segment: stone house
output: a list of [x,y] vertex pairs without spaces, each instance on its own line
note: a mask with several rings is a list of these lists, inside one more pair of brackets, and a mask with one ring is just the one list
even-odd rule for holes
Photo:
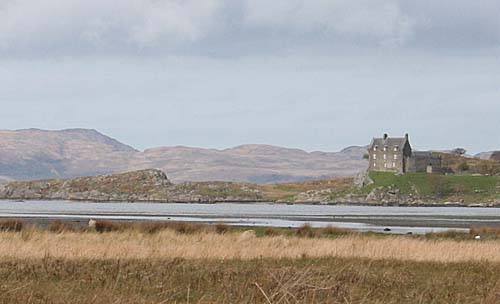
[[403,137],[389,137],[387,133],[381,138],[374,138],[368,148],[369,162],[369,171],[393,172],[402,174],[410,172],[416,172],[439,173],[442,171],[441,157],[437,154],[429,151],[413,151],[409,141],[408,133]]

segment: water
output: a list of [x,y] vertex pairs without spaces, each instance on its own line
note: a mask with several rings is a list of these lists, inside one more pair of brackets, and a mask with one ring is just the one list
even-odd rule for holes
[[368,231],[398,233],[414,233],[418,234],[451,230],[459,230],[468,231],[468,227],[480,225],[500,226],[500,208],[433,207],[401,207],[355,206],[306,205],[284,205],[255,203],[249,204],[222,203],[218,204],[183,204],[161,203],[103,203],[52,201],[29,201],[25,202],[5,201],[0,201],[0,217],[16,217],[34,220],[45,219],[87,220],[94,219],[177,221],[188,221],[204,223],[223,222],[230,225],[284,227],[297,227],[307,223],[314,227],[324,227],[329,225],[361,231]]

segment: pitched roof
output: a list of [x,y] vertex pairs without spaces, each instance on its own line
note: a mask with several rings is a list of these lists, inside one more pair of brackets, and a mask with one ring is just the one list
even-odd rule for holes
[[382,147],[387,146],[392,147],[397,146],[401,148],[402,149],[409,139],[405,137],[387,137],[385,138],[373,138],[370,148],[372,148],[375,146]]

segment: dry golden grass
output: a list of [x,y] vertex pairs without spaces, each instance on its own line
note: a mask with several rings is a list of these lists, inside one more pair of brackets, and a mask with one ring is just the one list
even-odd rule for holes
[[240,259],[245,260],[264,257],[269,258],[329,257],[383,259],[408,261],[461,262],[471,261],[500,262],[500,241],[483,241],[428,240],[400,236],[386,237],[355,235],[341,236],[335,239],[321,238],[306,238],[279,236],[265,237],[256,237],[252,234],[231,233],[221,234],[210,232],[203,232],[191,234],[180,234],[170,230],[162,231],[154,234],[142,233],[135,231],[120,231],[101,234],[96,233],[64,232],[56,234],[45,231],[26,229],[19,233],[0,232],[0,259],[25,259],[51,257],[69,259],[152,259],[176,258],[197,259]]

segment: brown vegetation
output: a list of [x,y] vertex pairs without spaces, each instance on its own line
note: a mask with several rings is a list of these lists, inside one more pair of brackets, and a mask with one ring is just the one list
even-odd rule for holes
[[487,160],[476,158],[466,157],[450,153],[441,153],[443,167],[450,168],[454,172],[460,172],[467,171],[468,173],[472,173],[492,175],[496,175],[500,174],[500,162],[493,160]]
[[0,303],[94,303],[98,304],[119,303],[340,303],[446,303],[495,304],[500,302],[500,264],[478,263],[452,263],[410,262],[406,261],[328,258],[316,259],[305,257],[297,259],[270,259],[234,260],[213,259],[195,260],[172,258],[153,260],[87,259],[71,260],[47,257],[38,259],[3,259],[0,263]]
[[[262,237],[257,237],[254,230],[242,230],[221,223],[211,226],[188,223],[155,222],[137,223],[97,221],[95,230],[85,228],[78,230],[64,222],[53,222],[46,231],[23,225],[19,233],[10,230],[0,233],[0,303],[263,303],[464,303],[491,304],[500,302],[500,242],[492,236],[500,236],[500,228],[475,228],[469,233],[447,233],[424,236],[393,236],[356,233],[334,227],[316,228],[306,225],[295,230],[272,228],[262,229]],[[475,233],[492,239],[478,241],[470,240]]]
[[315,237],[318,230],[306,227],[300,232],[303,237],[283,236],[264,237],[244,236],[240,233],[227,233],[221,234],[205,230],[189,234],[184,234],[168,229],[153,234],[132,230],[117,231],[105,233],[67,232],[56,234],[29,228],[22,233],[0,232],[0,258],[42,258],[47,256],[68,259],[136,259],[147,258],[232,259],[250,259],[262,257],[275,258],[322,257],[354,257],[376,259],[385,259],[446,262],[483,261],[500,262],[500,244],[497,240],[483,241],[443,239],[426,239],[418,237],[396,236],[377,236],[358,234],[349,234],[335,238]]
[[262,193],[264,197],[273,200],[281,200],[291,198],[297,194],[306,192],[311,191],[330,190],[334,192],[340,192],[348,189],[352,187],[353,178],[336,178],[334,179],[329,179],[323,180],[311,181],[292,183],[274,184],[262,185],[256,185],[257,189]]
[[59,233],[75,231],[74,227],[71,225],[65,222],[60,221],[56,220],[58,221],[54,221],[49,224],[48,229],[50,232]]
[[24,225],[24,224],[22,221],[14,219],[10,219],[6,220],[0,220],[0,231],[14,232],[18,232],[22,230]]

